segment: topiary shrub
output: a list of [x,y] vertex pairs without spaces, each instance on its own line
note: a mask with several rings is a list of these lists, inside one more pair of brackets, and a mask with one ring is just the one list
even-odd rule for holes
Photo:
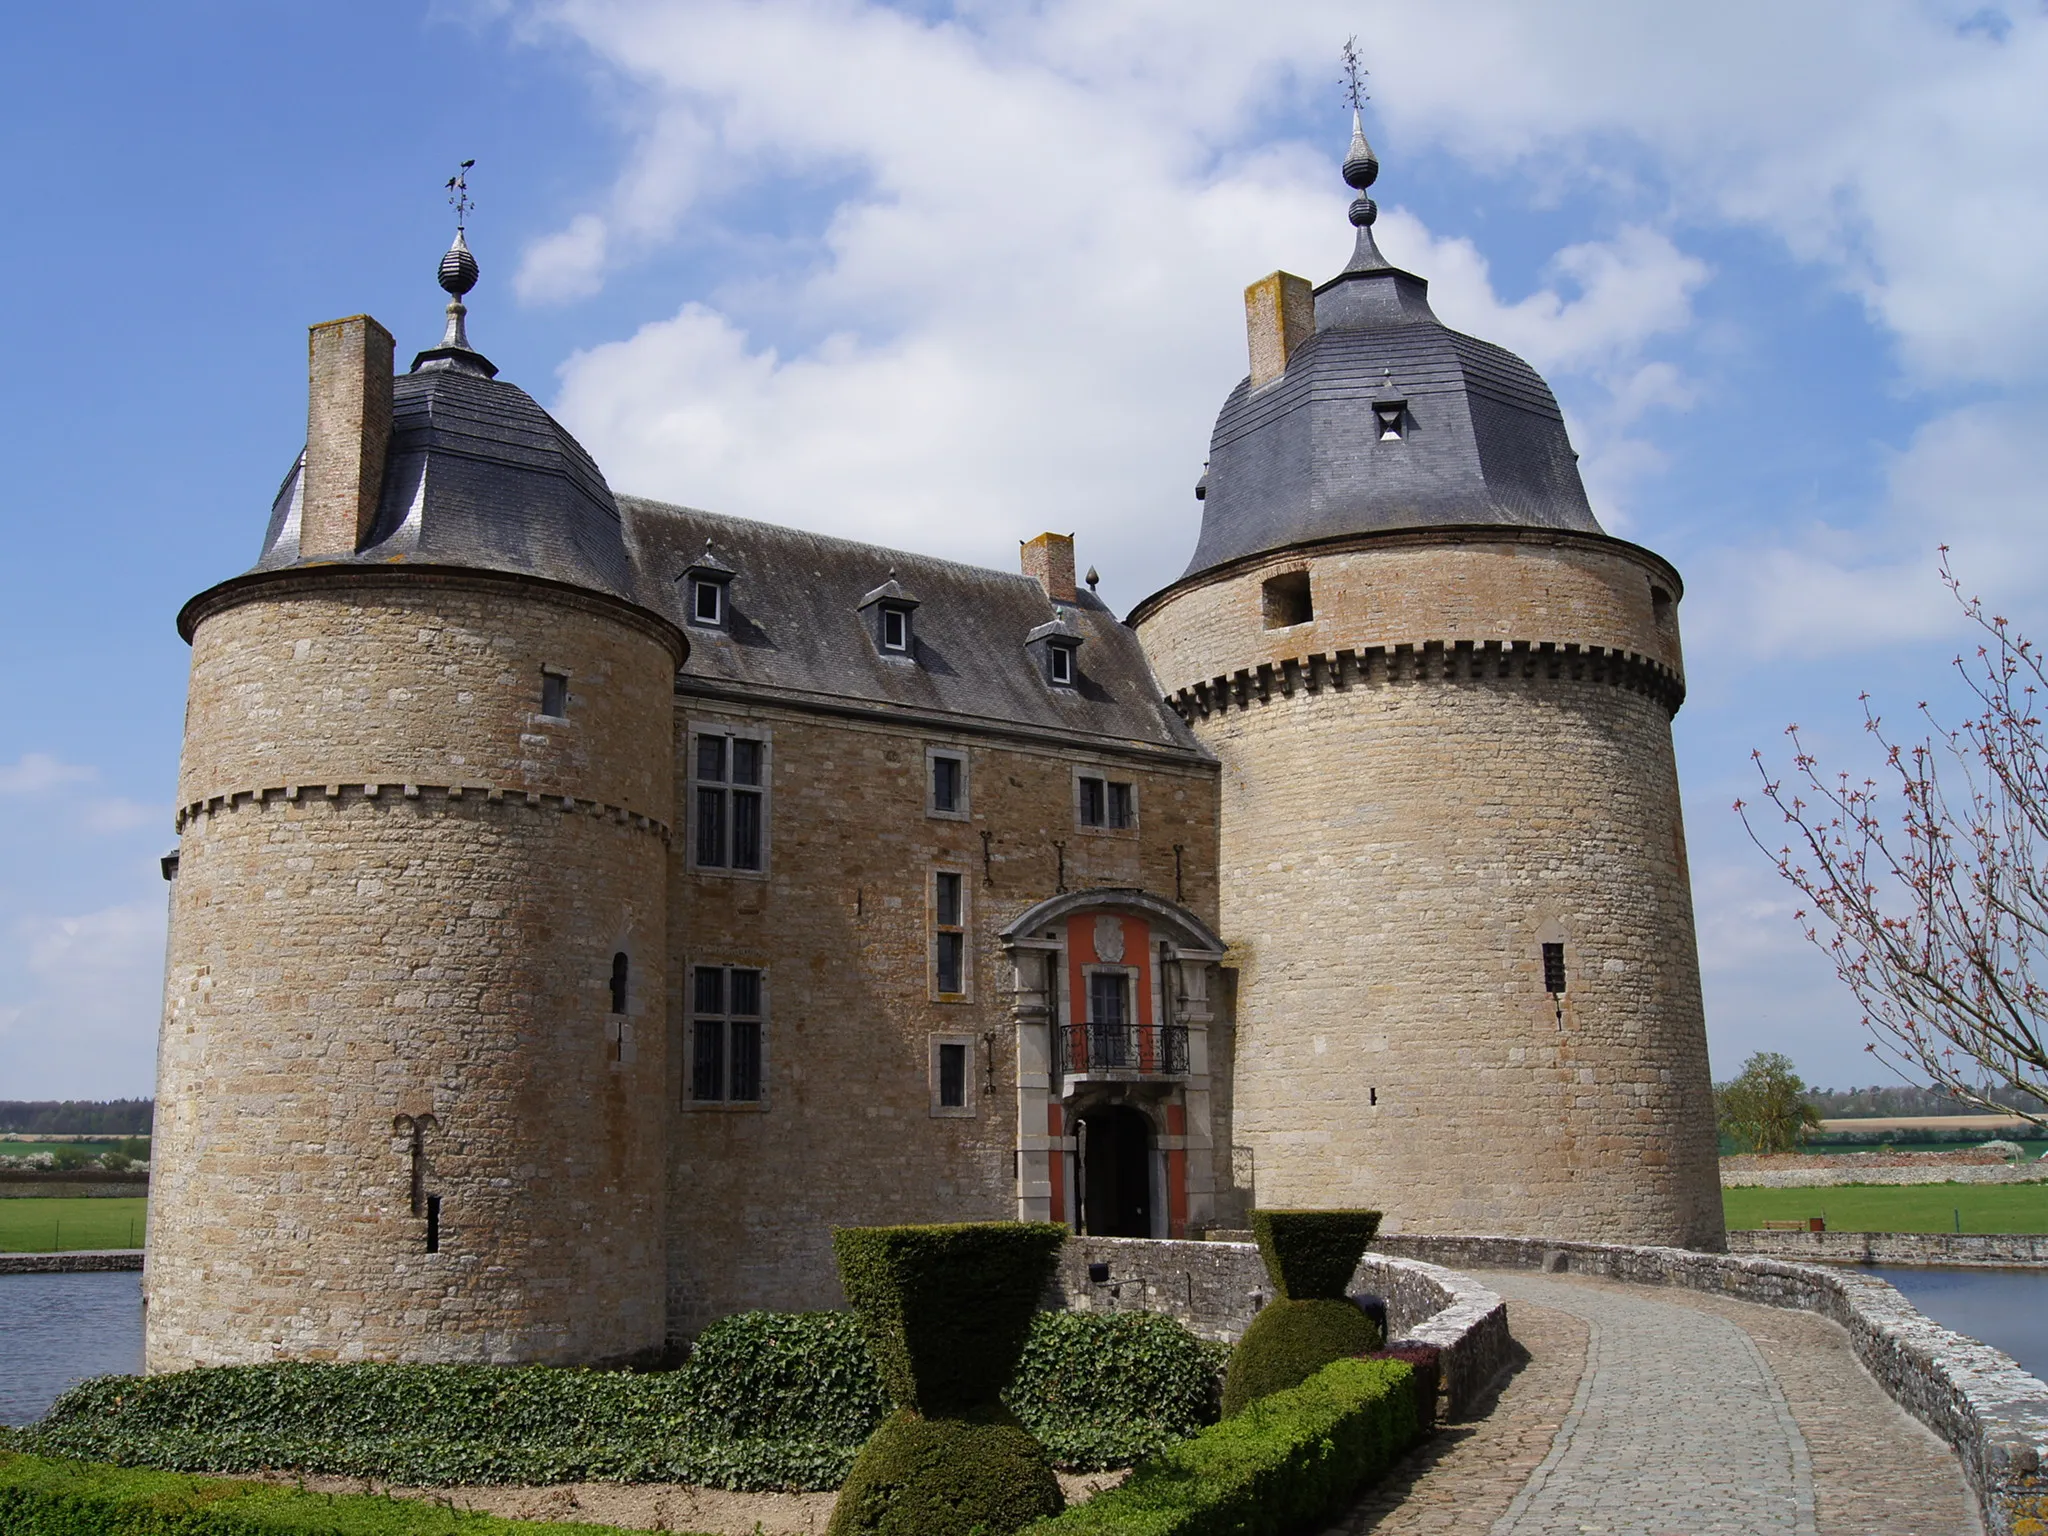
[[995,1406],[1018,1365],[1040,1297],[1051,1276],[1066,1228],[1048,1223],[981,1223],[838,1229],[833,1237],[843,1287],[892,1403],[928,1418]]
[[1358,1490],[1383,1475],[1418,1437],[1411,1372],[1405,1363],[1391,1360],[1343,1360],[1326,1367],[1303,1385],[1274,1395],[1139,1464],[1127,1482],[1030,1529],[1025,1536],[1274,1536],[1320,1528],[1339,1515]]
[[1251,1217],[1252,1231],[1266,1269],[1281,1300],[1342,1299],[1362,1255],[1377,1231],[1382,1213],[1371,1210],[1325,1210],[1305,1211],[1253,1210]]
[[1380,1221],[1380,1212],[1365,1210],[1297,1211],[1253,1210],[1251,1217],[1253,1234],[1278,1298],[1258,1314],[1232,1353],[1226,1374],[1222,1413],[1228,1418],[1265,1395],[1297,1386],[1333,1360],[1377,1350],[1385,1340],[1382,1331],[1357,1304],[1345,1298],[1345,1290]]
[[833,1233],[841,1281],[888,1394],[898,1409],[863,1447],[835,1504],[828,1536],[897,1533],[913,1536],[1003,1536],[1064,1508],[1064,1499],[1044,1450],[1000,1403],[1029,1338],[1037,1302],[1051,1278],[1066,1229],[1052,1224],[993,1223],[846,1229]]
[[828,1529],[829,1536],[858,1532],[884,1536],[942,1536],[946,1533],[1007,1534],[1062,1511],[1065,1501],[1042,1446],[1008,1413],[998,1409],[985,1418],[922,1418],[904,1409],[887,1418],[861,1453],[838,1496]]
[[1226,1373],[1222,1409],[1225,1419],[1235,1415],[1263,1397],[1298,1386],[1338,1359],[1368,1355],[1380,1349],[1384,1341],[1379,1327],[1350,1300],[1275,1300],[1258,1313],[1231,1354]]

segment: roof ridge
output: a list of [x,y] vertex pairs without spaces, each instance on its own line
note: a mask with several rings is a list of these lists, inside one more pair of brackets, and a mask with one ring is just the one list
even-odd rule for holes
[[633,502],[646,509],[759,530],[786,537],[794,535],[848,551],[866,552],[891,562],[912,561],[923,567],[950,570],[973,576],[991,577],[1038,587],[1031,576],[906,549],[872,543],[762,519],[741,517],[629,493],[613,492],[619,503]]

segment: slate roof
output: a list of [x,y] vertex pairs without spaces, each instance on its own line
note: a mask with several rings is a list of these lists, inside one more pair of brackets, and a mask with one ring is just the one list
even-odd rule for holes
[[[519,387],[470,372],[422,369],[394,379],[394,420],[378,514],[364,549],[340,559],[375,565],[396,560],[507,571],[543,577],[641,603],[638,577],[627,552],[619,508],[594,460],[571,435]],[[268,570],[297,564],[301,458],[278,491],[257,569]]]
[[[1315,540],[1382,529],[1495,524],[1601,532],[1589,505],[1560,411],[1548,386],[1528,364],[1505,349],[1452,330],[1433,315],[1420,277],[1383,265],[1371,270],[1348,270],[1316,292],[1316,332],[1291,354],[1285,374],[1254,392],[1246,378],[1231,393],[1216,421],[1206,475],[1200,539],[1184,578],[1237,558]],[[1408,404],[1401,440],[1381,441],[1375,398],[1401,398]]]
[[[1072,603],[1055,605],[1032,578],[623,495],[618,499],[648,602],[684,628],[692,647],[678,684],[800,702],[845,701],[890,713],[952,717],[964,725],[1035,729],[1102,743],[1204,754],[1185,725],[1166,705],[1134,633],[1089,591]],[[714,554],[737,571],[728,589],[728,628],[690,624],[678,578],[702,555],[707,537]],[[893,579],[917,597],[911,658],[884,656],[859,608],[864,598]],[[1051,687],[1025,648],[1027,635],[1063,616],[1080,636],[1075,689]]]

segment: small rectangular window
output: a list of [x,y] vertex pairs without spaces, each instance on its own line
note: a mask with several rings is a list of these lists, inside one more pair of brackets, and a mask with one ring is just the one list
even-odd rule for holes
[[1052,645],[1047,648],[1048,672],[1049,680],[1054,684],[1071,685],[1074,677],[1074,660],[1072,647],[1064,645]]
[[1084,827],[1125,830],[1135,827],[1137,823],[1135,785],[1129,781],[1115,781],[1089,774],[1078,775],[1077,814],[1080,825]]
[[699,731],[694,737],[692,855],[696,867],[758,872],[765,868],[767,761],[765,743],[757,739]]
[[1542,945],[1542,956],[1545,991],[1554,996],[1562,996],[1566,990],[1565,947],[1562,942],[1547,942]]
[[688,1095],[695,1102],[755,1103],[763,1098],[763,1036],[765,1020],[761,971],[752,968],[699,966],[693,970],[690,1025],[692,1033]]
[[1107,794],[1105,781],[1099,778],[1085,777],[1080,780],[1081,820],[1084,826],[1103,826],[1107,824]]
[[964,815],[967,810],[966,783],[966,762],[964,756],[946,752],[933,751],[928,754],[929,774],[927,810],[933,813],[952,816]]
[[934,990],[940,998],[958,998],[966,995],[965,904],[965,878],[960,872],[938,871],[933,875],[932,900]]
[[692,601],[692,618],[696,623],[712,626],[722,625],[723,619],[723,586],[721,582],[706,580],[695,580],[691,583]]
[[544,669],[542,677],[541,702],[540,714],[552,718],[566,718],[568,701],[568,677],[566,673]]
[[939,1103],[941,1108],[961,1108],[966,1104],[967,1044],[947,1042],[939,1045]]
[[882,625],[882,645],[885,650],[902,652],[908,650],[909,616],[906,611],[896,608],[884,608],[881,613]]

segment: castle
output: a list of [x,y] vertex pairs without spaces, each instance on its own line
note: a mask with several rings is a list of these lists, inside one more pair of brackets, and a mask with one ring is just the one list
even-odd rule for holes
[[614,494],[588,453],[468,342],[464,301],[479,273],[461,232],[441,267],[448,332],[395,378],[393,337],[365,315],[312,327],[307,445],[278,493],[256,566],[190,599],[178,619],[193,656],[180,782],[145,1288],[149,1368],[290,1358],[611,1362],[650,1357],[734,1309],[835,1305],[834,1225],[1023,1218],[1158,1238],[1242,1225],[1248,1206],[1377,1205],[1390,1231],[1537,1234],[1720,1247],[1722,1235],[1705,1035],[1670,723],[1683,695],[1676,571],[1597,525],[1553,394],[1520,358],[1440,324],[1419,278],[1388,263],[1373,241],[1373,152],[1354,130],[1351,262],[1320,288],[1279,272],[1246,291],[1250,369],[1218,416],[1188,571],[1121,621],[1077,581],[1071,537],[1032,538],[1014,575]]

